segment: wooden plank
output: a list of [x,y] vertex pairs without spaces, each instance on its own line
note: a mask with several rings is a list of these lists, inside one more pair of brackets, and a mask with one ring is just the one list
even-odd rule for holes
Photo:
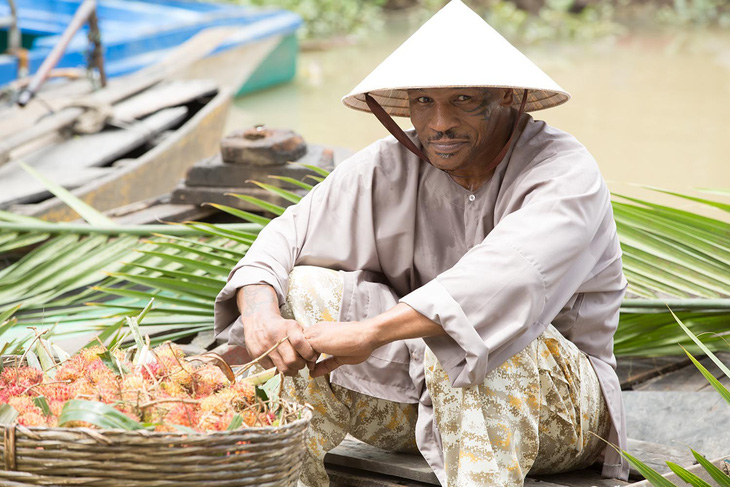
[[[690,467],[686,469],[712,485],[717,485],[716,481],[710,477],[706,470],[699,464]],[[723,471],[726,475],[730,476],[730,455],[726,455],[711,461],[712,463]],[[663,476],[676,485],[686,485],[675,473],[668,473]],[[653,485],[648,481],[644,480],[630,485],[633,487],[649,487]]]
[[160,62],[120,79],[112,80],[106,88],[76,99],[69,99],[66,107],[39,121],[30,128],[0,139],[0,165],[10,162],[10,152],[36,138],[71,126],[87,110],[73,105],[78,104],[85,106],[110,106],[166,79],[178,75],[192,63],[199,61],[237,31],[236,27],[217,27],[204,30],[174,49]]
[[[694,364],[690,364],[680,369],[665,373],[633,387],[634,390],[657,391],[699,391],[704,389],[711,388],[711,386]],[[712,361],[710,357],[699,358],[700,363],[717,378],[726,377],[723,373]],[[717,356],[723,363],[730,363],[730,353],[727,352],[723,353],[718,353]]]
[[71,138],[63,143],[46,148],[26,158],[27,163],[32,165],[40,171],[62,168],[64,170],[75,167],[106,166],[155,138],[160,133],[182,122],[187,115],[188,110],[184,107],[176,107],[162,110],[142,121],[132,123],[123,129],[115,128],[93,134]]
[[[251,212],[263,212],[260,207],[237,198],[228,194],[241,194],[251,196],[284,207],[290,206],[292,203],[266,190],[251,184],[244,187],[206,187],[200,186],[192,187],[182,186],[177,188],[172,192],[171,203],[175,204],[194,205],[198,206],[208,203],[215,203],[229,206]],[[306,194],[306,190],[290,190],[302,196]]]
[[667,445],[682,449],[688,445],[712,459],[728,453],[728,434],[725,425],[730,424],[730,409],[724,399],[715,391],[624,391],[622,395],[626,411],[626,431],[631,438]]
[[364,470],[405,479],[414,480],[432,485],[440,485],[437,478],[427,463],[420,454],[389,452],[364,443],[348,435],[342,443],[325,456],[325,465],[334,465]]
[[[334,466],[327,466],[327,472],[330,478],[330,487],[428,487],[432,485],[416,481],[398,478],[371,472]],[[544,487],[553,487],[546,484]]]
[[[0,208],[3,209],[19,203],[30,203],[44,200],[52,196],[46,188],[29,174],[25,172],[9,175],[3,174],[2,170],[10,166],[0,167]],[[62,171],[56,171],[46,175],[58,184],[68,189],[75,188],[112,173],[115,169],[109,168],[96,168],[92,167]]]
[[[388,452],[364,443],[348,435],[341,445],[334,449],[325,456],[325,465],[329,468],[338,467],[345,470],[348,474],[347,478],[362,476],[367,479],[368,474],[384,475],[391,478],[419,482],[415,485],[439,485],[438,480],[425,460],[418,454]],[[614,487],[628,485],[628,483],[614,479],[603,479],[597,467],[562,474],[535,476],[527,479],[525,485],[539,485],[545,487],[561,486],[578,487]],[[645,442],[639,442],[631,440],[629,450],[653,463],[650,453],[665,447]],[[669,461],[676,461],[682,465],[689,465],[681,454],[672,453],[665,456]],[[347,485],[377,486],[382,484],[358,483],[346,484]]]
[[600,472],[597,468],[589,468],[582,470],[552,475],[545,475],[530,477],[526,480],[525,485],[544,486],[550,486],[557,485],[569,487],[620,487],[630,484],[622,480],[602,478]]
[[179,80],[153,87],[114,106],[113,111],[113,118],[130,122],[156,112],[162,109],[182,105],[203,96],[216,94],[218,87],[213,80]]
[[321,146],[309,144],[307,148],[307,153],[293,164],[264,166],[224,163],[219,154],[194,166],[187,174],[185,183],[187,187],[204,186],[223,187],[237,185],[244,186],[250,179],[271,184],[288,189],[298,188],[288,183],[273,179],[268,176],[284,176],[315,185],[316,181],[307,178],[310,174],[315,176],[318,174],[298,164],[314,165],[328,170],[332,170],[336,162],[334,150]]
[[622,390],[630,389],[635,385],[664,373],[680,368],[692,362],[685,356],[671,356],[667,357],[619,357],[618,361],[617,374],[620,381]]
[[204,219],[217,211],[215,208],[208,206],[203,207],[192,205],[175,205],[167,203],[161,203],[145,207],[141,207],[133,211],[108,215],[117,223],[125,225],[134,225],[164,222],[178,222]]
[[[629,438],[628,443],[627,451],[634,456],[652,468],[663,474],[671,471],[665,462],[670,461],[684,467],[690,466],[694,464],[694,458],[688,448],[677,447]],[[640,474],[631,466],[631,477],[636,478],[641,478]]]
[[[178,107],[161,111],[145,120],[137,123],[124,130],[114,129],[86,136],[76,137],[59,144],[43,148],[25,158],[24,162],[33,167],[51,180],[68,189],[79,187],[105,175],[110,174],[113,169],[100,167],[109,164],[118,158],[141,146],[160,132],[181,122],[187,114],[187,108]],[[51,197],[44,185],[21,168],[18,160],[0,167],[0,207],[6,207],[12,204],[35,202]]]
[[[184,178],[185,172],[196,162],[215,153],[221,137],[226,114],[231,102],[230,91],[223,89],[213,99],[175,130],[174,135],[167,138],[129,163],[125,163],[114,176],[101,179],[74,190],[74,194],[99,211],[105,211],[125,205],[135,201],[140,201],[172,191],[177,183]],[[53,221],[66,221],[78,218],[77,214],[61,201],[56,198],[52,198],[37,205],[27,214]]]

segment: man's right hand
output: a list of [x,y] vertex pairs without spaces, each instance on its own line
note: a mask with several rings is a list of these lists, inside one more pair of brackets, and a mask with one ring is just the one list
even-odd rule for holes
[[296,321],[285,319],[280,315],[277,296],[273,288],[267,285],[249,285],[240,289],[237,294],[237,302],[244,328],[244,336],[247,349],[252,358],[257,358],[286,337],[289,337],[260,362],[263,367],[268,368],[274,366],[285,375],[292,376],[306,366],[312,368],[319,355],[315,352],[304,337],[302,325]]

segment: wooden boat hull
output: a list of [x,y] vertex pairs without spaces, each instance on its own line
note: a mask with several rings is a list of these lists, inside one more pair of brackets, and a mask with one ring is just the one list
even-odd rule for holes
[[[138,158],[126,160],[107,175],[75,189],[71,192],[96,209],[102,211],[118,207],[172,191],[193,164],[203,158],[213,156],[219,149],[219,142],[222,136],[227,113],[232,99],[230,91],[222,88],[215,97],[171,135]],[[57,198],[51,198],[38,204],[16,205],[10,209],[17,213],[38,217],[51,221],[70,221],[78,218],[77,214]]]

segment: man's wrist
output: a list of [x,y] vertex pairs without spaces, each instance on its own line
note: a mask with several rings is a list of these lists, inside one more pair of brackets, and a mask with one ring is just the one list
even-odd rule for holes
[[364,331],[369,342],[373,345],[374,349],[392,342],[399,340],[442,335],[446,334],[445,330],[438,324],[430,320],[405,303],[400,303],[389,310],[377,316],[364,321]]

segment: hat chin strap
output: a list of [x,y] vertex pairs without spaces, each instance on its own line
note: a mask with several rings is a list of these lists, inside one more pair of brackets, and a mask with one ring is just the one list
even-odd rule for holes
[[[386,129],[403,145],[414,154],[422,160],[430,164],[429,160],[427,157],[405,133],[393,119],[369,93],[365,93],[365,100],[371,111]],[[528,90],[524,89],[522,101],[516,118],[513,125],[510,137],[501,150],[487,168],[487,172],[493,170],[504,158],[515,137],[519,121],[525,109],[528,94]]]

